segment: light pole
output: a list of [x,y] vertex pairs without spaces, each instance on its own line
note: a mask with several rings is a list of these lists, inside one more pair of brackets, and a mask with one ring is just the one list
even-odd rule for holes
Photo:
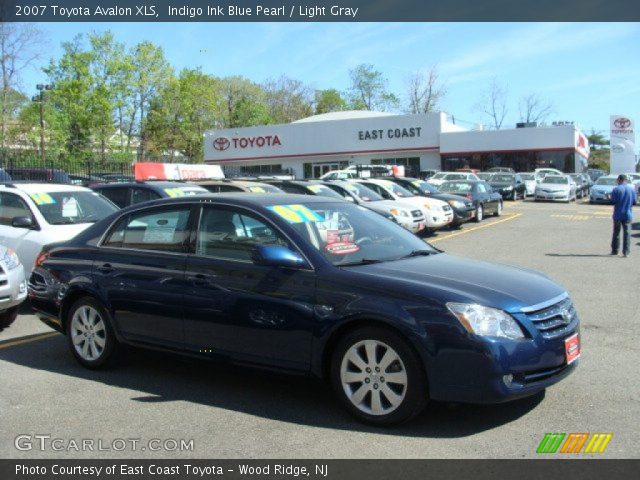
[[53,85],[49,84],[37,84],[36,87],[39,92],[39,94],[33,97],[32,101],[39,103],[40,123],[40,150],[43,167],[45,167],[46,156],[45,152],[44,131],[44,91],[53,89]]

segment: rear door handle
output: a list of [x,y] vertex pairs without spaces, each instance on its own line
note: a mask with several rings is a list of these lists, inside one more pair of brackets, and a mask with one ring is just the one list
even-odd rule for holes
[[210,285],[210,280],[212,277],[212,275],[209,275],[200,273],[188,277],[189,282],[194,286],[203,287]]
[[97,267],[97,269],[99,272],[107,274],[112,272],[114,271],[114,267],[110,264],[108,262]]

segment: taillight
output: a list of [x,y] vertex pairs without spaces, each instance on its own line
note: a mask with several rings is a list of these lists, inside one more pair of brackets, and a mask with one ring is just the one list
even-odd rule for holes
[[49,257],[50,253],[47,251],[41,251],[37,257],[35,263],[35,267],[41,267],[48,257]]

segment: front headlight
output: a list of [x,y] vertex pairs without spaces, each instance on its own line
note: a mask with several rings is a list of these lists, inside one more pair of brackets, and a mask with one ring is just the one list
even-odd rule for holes
[[451,207],[456,208],[464,208],[465,206],[464,202],[459,201],[455,200],[451,200],[448,202]]
[[6,264],[8,270],[13,270],[22,265],[16,253],[13,249],[7,248],[4,255],[0,260]]
[[477,335],[507,338],[512,339],[518,339],[525,338],[522,330],[514,318],[504,311],[476,304],[450,303],[446,303],[447,307],[451,312],[469,332]]

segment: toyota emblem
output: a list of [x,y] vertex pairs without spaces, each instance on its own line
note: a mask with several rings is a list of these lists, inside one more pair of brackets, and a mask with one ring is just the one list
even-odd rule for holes
[[629,128],[631,124],[631,120],[627,118],[623,117],[621,117],[614,120],[614,124],[617,128],[621,129],[625,129]]
[[222,151],[227,150],[230,146],[230,140],[224,137],[219,137],[213,140],[213,148],[218,151]]

